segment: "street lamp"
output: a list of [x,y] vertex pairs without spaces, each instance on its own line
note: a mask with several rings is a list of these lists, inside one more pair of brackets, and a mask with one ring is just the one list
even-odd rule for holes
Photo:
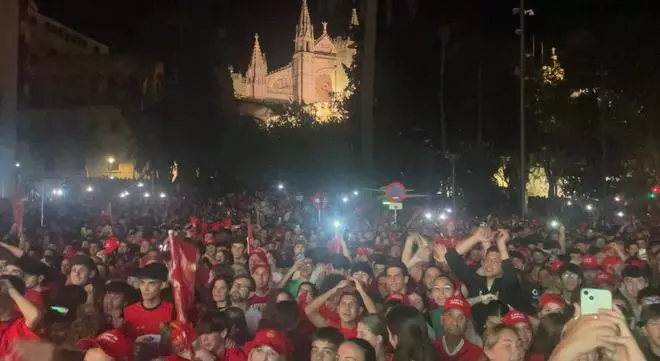
[[21,166],[20,162],[16,162],[15,165],[16,168],[19,168]]
[[150,197],[150,193],[147,192],[146,194],[145,192],[143,196],[146,198],[149,198]]
[[86,189],[86,192],[90,193],[94,191],[92,190],[94,190],[92,186],[88,186]]
[[113,156],[109,156],[107,159],[107,162],[110,164],[114,164],[116,160]]
[[348,203],[349,199],[348,197],[344,196],[342,199],[343,203]]
[[141,188],[144,187],[144,183],[143,182],[139,182],[137,185],[137,187]]
[[358,196],[359,195],[359,191],[358,190],[354,190],[353,193],[354,196]]
[[159,196],[161,199],[166,198],[166,194],[162,192],[159,194]]
[[279,190],[283,190],[284,189],[284,185],[281,183],[280,182],[277,186],[277,187]]
[[589,204],[586,205],[586,210],[588,211],[592,211],[593,209],[593,205]]

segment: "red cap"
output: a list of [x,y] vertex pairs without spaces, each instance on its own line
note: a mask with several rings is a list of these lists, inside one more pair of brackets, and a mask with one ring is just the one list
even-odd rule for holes
[[447,298],[443,306],[443,313],[451,309],[458,309],[462,311],[467,318],[471,315],[471,308],[469,304],[466,300],[461,297],[454,297]]
[[104,353],[118,361],[129,361],[133,359],[134,346],[134,342],[128,337],[116,329],[113,329],[102,333],[95,338],[84,338],[79,340],[77,344],[78,348],[84,351],[94,348],[101,348]]
[[356,251],[356,252],[358,256],[369,256],[371,253],[368,248],[362,247],[358,247]]
[[558,295],[554,294],[546,293],[540,297],[539,302],[539,310],[549,304],[555,304],[563,308],[565,308],[567,305],[563,298],[562,298]]
[[69,259],[74,257],[77,255],[77,251],[75,249],[73,245],[66,245],[63,252],[63,256],[65,259]]
[[605,285],[615,285],[616,283],[614,276],[608,273],[603,271],[600,271],[595,275],[593,283],[598,286]]
[[170,322],[169,326],[170,330],[170,334],[169,339],[172,350],[176,353],[192,349],[192,345],[193,341],[197,338],[197,334],[194,327],[189,323],[184,323],[178,320]]
[[244,349],[249,359],[250,353],[252,349],[263,345],[268,346],[274,350],[275,352],[288,358],[292,352],[292,348],[290,343],[286,337],[281,333],[272,329],[263,329],[258,331],[253,340],[245,344]]
[[405,295],[399,292],[391,292],[386,298],[384,302],[386,303],[392,301],[398,301],[406,305],[410,305],[410,301],[408,297]]
[[531,326],[531,322],[527,314],[516,310],[512,310],[505,314],[501,321],[504,324],[512,327],[519,323],[525,323]]
[[621,260],[620,259],[618,256],[607,256],[602,260],[601,265],[604,268],[613,267],[619,264]]
[[453,237],[449,237],[437,236],[433,239],[434,244],[436,244],[444,246],[448,248],[454,248],[455,246],[455,240]]
[[597,269],[599,267],[598,262],[596,256],[590,255],[585,255],[587,256],[583,256],[581,266],[583,268],[589,270]]
[[562,267],[564,263],[561,261],[557,259],[554,259],[554,260],[550,262],[550,269],[551,273],[555,273]]
[[524,261],[528,263],[531,258],[531,255],[530,250],[526,247],[519,247],[515,249],[518,252],[525,258]]
[[257,268],[261,267],[265,267],[270,270],[270,265],[269,267],[268,259],[266,255],[266,251],[262,248],[254,248],[250,254],[249,258],[252,258],[252,256],[256,256],[259,260],[254,261],[248,265],[250,269],[249,268],[250,273],[253,273]]
[[106,255],[108,255],[112,253],[118,248],[120,243],[118,238],[113,236],[113,237],[108,238],[104,243],[104,250],[103,250]]

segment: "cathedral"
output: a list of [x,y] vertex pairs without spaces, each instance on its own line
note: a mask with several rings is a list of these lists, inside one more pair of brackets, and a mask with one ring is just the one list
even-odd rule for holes
[[[291,63],[278,68],[268,69],[266,54],[262,52],[258,34],[255,34],[251,58],[246,74],[236,73],[231,68],[231,76],[235,95],[239,100],[254,101],[262,103],[283,102],[292,102],[319,107],[339,97],[344,97],[349,84],[349,80],[344,67],[351,67],[355,53],[354,42],[350,37],[332,37],[327,30],[327,23],[323,22],[321,36],[315,36],[306,0],[302,0],[301,10],[294,40],[295,45]],[[351,15],[351,28],[358,25],[357,12],[354,8]]]

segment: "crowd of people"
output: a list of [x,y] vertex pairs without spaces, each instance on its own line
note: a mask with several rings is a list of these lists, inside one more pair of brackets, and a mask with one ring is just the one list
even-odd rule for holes
[[[487,218],[481,221],[461,217],[457,211],[439,218],[431,210],[419,209],[408,219],[394,219],[390,211],[371,206],[367,196],[342,209],[342,225],[321,219],[309,198],[285,192],[262,192],[254,194],[231,194],[219,199],[171,197],[164,201],[124,201],[105,211],[71,202],[54,203],[44,225],[29,220],[29,212],[22,228],[13,225],[0,243],[0,360],[87,361],[213,360],[226,361],[601,361],[660,360],[660,290],[657,286],[660,267],[660,228],[644,221],[550,226],[537,220]],[[198,248],[200,256],[195,266],[194,304],[178,317],[172,282],[172,260],[167,240],[174,234]],[[600,289],[599,309],[582,312],[581,293]]]

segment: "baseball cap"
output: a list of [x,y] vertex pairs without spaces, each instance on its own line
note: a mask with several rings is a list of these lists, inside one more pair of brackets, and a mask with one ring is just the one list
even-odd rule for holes
[[79,340],[77,344],[78,348],[84,351],[94,348],[101,348],[104,353],[118,361],[128,361],[132,360],[134,349],[134,344],[131,339],[116,329],[111,329],[113,330],[106,331],[94,338],[84,338]]
[[114,252],[119,246],[120,242],[118,238],[113,236],[114,237],[110,237],[104,241],[104,251],[103,249],[104,254],[108,255]]
[[512,310],[505,314],[501,321],[504,324],[512,327],[520,323],[525,323],[531,326],[531,322],[529,316],[522,312],[516,310]]
[[646,275],[643,269],[635,266],[629,265],[623,269],[621,276],[623,278],[641,278],[646,276]]
[[555,294],[545,293],[539,299],[539,307],[538,305],[539,310],[549,304],[555,304],[561,307],[566,307],[566,302],[560,296]]
[[586,255],[588,256],[583,256],[581,266],[584,269],[591,270],[596,269],[599,267],[597,257],[592,255]]
[[91,271],[97,271],[96,265],[93,260],[89,257],[85,255],[75,255],[71,260],[71,264],[72,266],[77,265],[83,265]]
[[141,279],[154,279],[159,280],[164,282],[168,280],[168,276],[169,272],[167,267],[163,264],[158,262],[154,262],[137,269],[135,272],[134,277]]
[[555,259],[550,262],[550,269],[551,273],[557,273],[558,270],[562,267],[564,263],[560,260],[559,259]]
[[462,311],[467,318],[471,315],[471,308],[467,301],[460,297],[449,297],[445,302],[443,306],[443,312],[453,309],[458,309]]
[[252,349],[261,346],[268,346],[274,350],[275,352],[288,358],[292,352],[292,348],[287,338],[281,333],[273,329],[263,329],[258,331],[253,340],[246,343],[244,347],[245,353],[249,356]]
[[410,301],[408,297],[405,295],[399,292],[392,292],[385,298],[384,303],[395,302],[399,302],[405,305],[410,305]]
[[606,272],[602,271],[599,271],[595,276],[593,281],[596,286],[609,285],[614,285],[616,282],[615,277],[610,274]]

